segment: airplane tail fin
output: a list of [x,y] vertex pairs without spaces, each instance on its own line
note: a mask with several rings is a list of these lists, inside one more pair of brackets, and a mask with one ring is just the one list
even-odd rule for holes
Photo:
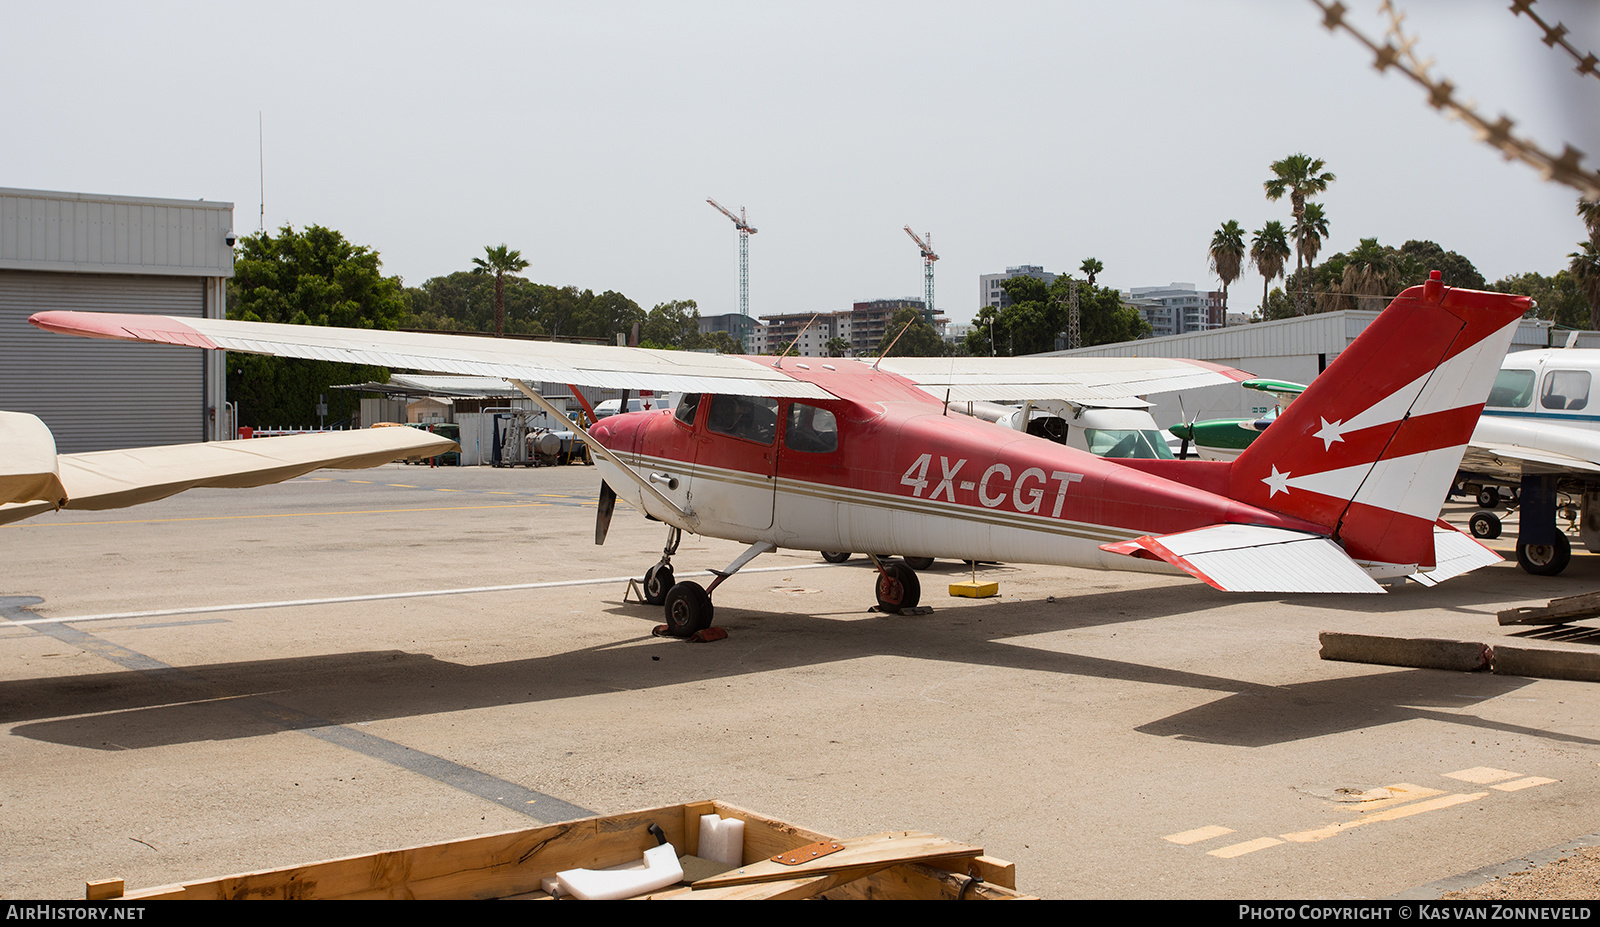
[[1350,558],[1381,579],[1435,567],[1434,524],[1519,319],[1531,304],[1525,297],[1444,287],[1436,270],[1427,283],[1404,290],[1378,317],[1230,467],[1229,494],[1236,500],[1328,527]]

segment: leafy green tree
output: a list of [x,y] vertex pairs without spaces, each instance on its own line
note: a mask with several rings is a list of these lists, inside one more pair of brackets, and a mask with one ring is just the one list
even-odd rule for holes
[[[1324,171],[1325,161],[1297,153],[1270,164],[1273,176],[1263,183],[1267,198],[1274,203],[1287,194],[1290,198],[1296,233],[1295,246],[1297,272],[1303,269],[1305,262],[1304,232],[1306,225],[1303,219],[1307,197],[1321,194],[1336,178],[1334,174]],[[1306,295],[1303,291],[1296,296],[1296,313],[1303,314],[1306,310]]]
[[529,266],[529,262],[521,257],[520,251],[510,249],[503,243],[497,246],[485,246],[485,257],[473,259],[474,268],[473,273],[492,276],[494,280],[494,295],[493,300],[494,310],[495,332],[497,336],[503,335],[505,330],[505,279],[507,275],[518,274]]
[[1531,297],[1536,302],[1528,316],[1550,321],[1559,326],[1576,329],[1586,328],[1590,320],[1590,311],[1585,294],[1569,272],[1563,269],[1552,277],[1533,272],[1512,275],[1496,281],[1489,288],[1495,291]]
[[746,353],[744,345],[729,332],[721,331],[712,331],[702,335],[698,350],[711,351],[722,354],[742,355]]
[[640,341],[643,346],[651,347],[693,350],[701,348],[700,317],[695,300],[674,300],[654,307],[647,315],[641,327]]
[[925,321],[921,310],[913,308],[904,308],[897,311],[890,320],[877,349],[878,356],[944,356],[947,352],[946,344],[934,328]]
[[1272,280],[1283,275],[1286,262],[1291,253],[1287,240],[1287,233],[1281,222],[1272,219],[1254,233],[1250,253],[1251,261],[1263,277],[1263,296],[1261,314],[1266,318],[1274,317],[1266,311],[1268,290]]
[[[383,277],[378,252],[350,242],[337,231],[314,225],[299,231],[284,225],[275,236],[262,231],[241,239],[233,278],[229,284],[229,319],[370,329],[396,329],[407,314],[407,297],[398,277]],[[381,367],[261,356],[237,353],[228,355],[228,394],[238,404],[240,421],[254,426],[312,427],[323,421],[316,411],[319,397],[326,396],[331,422],[346,418],[355,409],[354,398],[330,389],[332,385],[388,380],[388,371]]]
[[1211,269],[1223,283],[1223,316],[1226,323],[1226,318],[1229,286],[1241,276],[1246,256],[1246,248],[1244,240],[1244,231],[1237,221],[1229,220],[1220,227],[1213,237],[1209,251]]
[[1090,285],[1094,285],[1098,274],[1104,270],[1104,264],[1096,258],[1090,257],[1084,260],[1080,266],[1080,270],[1084,275]]
[[1294,229],[1296,240],[1300,242],[1304,257],[1304,266],[1309,267],[1313,265],[1323,242],[1328,237],[1329,229],[1323,206],[1314,202],[1307,202],[1304,207],[1303,214],[1295,224]]
[[1396,275],[1397,265],[1393,251],[1380,245],[1375,237],[1361,240],[1357,247],[1348,253],[1341,281],[1342,292],[1357,297],[1358,308],[1369,310],[1383,309],[1382,298],[1387,296],[1392,286],[1391,278]]
[[[1073,278],[1063,275],[1048,285],[1034,277],[1018,276],[1004,281],[1003,285],[1012,304],[1002,309],[987,307],[980,311],[964,345],[970,356],[1016,356],[1054,351],[1058,337],[1067,327]],[[1139,311],[1123,304],[1117,290],[1104,288],[1079,280],[1077,284],[1079,300],[1081,345],[1088,346],[1134,340],[1148,335],[1152,330]]]
[[850,344],[848,340],[841,337],[834,336],[827,341],[826,346],[826,350],[829,357],[845,357],[850,348]]

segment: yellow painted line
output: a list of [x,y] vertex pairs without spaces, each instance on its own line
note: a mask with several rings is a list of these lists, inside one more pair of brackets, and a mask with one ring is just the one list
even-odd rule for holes
[[1208,855],[1224,858],[1233,858],[1281,844],[1284,841],[1273,838],[1265,837],[1209,851]]
[[1235,832],[1231,829],[1219,826],[1211,825],[1167,836],[1162,838],[1175,844],[1188,845]]
[[413,485],[407,484],[386,484],[387,486],[395,488],[420,488]]
[[444,488],[435,488],[435,491],[446,492],[459,492],[463,490]]
[[1448,794],[1441,797],[1419,802],[1414,802],[1375,813],[1354,821],[1338,823],[1314,830],[1282,835],[1285,840],[1303,843],[1320,841],[1357,827],[1379,822],[1395,820],[1435,810],[1439,810],[1468,802],[1479,800],[1487,796],[1487,791],[1468,794]]
[[348,482],[354,483],[371,484],[376,481],[358,480],[348,480]]
[[1518,791],[1526,788],[1558,782],[1560,780],[1530,776],[1510,782],[1492,785],[1493,789],[1507,792]]
[[0,527],[0,529],[16,529],[95,526],[152,523],[278,518],[409,513],[420,512],[533,507],[547,505],[549,503],[498,503],[492,504],[462,506],[405,508],[397,509],[266,514],[108,521],[64,522],[49,523],[21,522]]
[[1520,774],[1488,767],[1476,767],[1474,768],[1443,774],[1446,778],[1450,778],[1475,784],[1485,784],[1515,778]]

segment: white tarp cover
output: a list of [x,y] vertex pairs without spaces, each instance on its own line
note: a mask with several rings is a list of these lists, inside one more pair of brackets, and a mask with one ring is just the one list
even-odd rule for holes
[[50,507],[67,495],[58,474],[56,449],[53,437],[47,426],[33,414],[0,411],[0,503],[18,503],[38,500],[48,503]]
[[[456,449],[455,442],[415,428],[389,427],[363,430],[117,450],[58,456],[58,470],[69,509],[113,509],[154,501],[195,487],[248,488],[284,481],[323,468],[362,469],[402,459],[434,456]],[[55,508],[53,501],[0,505],[0,525]]]

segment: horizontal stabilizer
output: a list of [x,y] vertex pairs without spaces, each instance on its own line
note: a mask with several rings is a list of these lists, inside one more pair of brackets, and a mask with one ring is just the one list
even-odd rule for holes
[[1220,590],[1232,592],[1301,593],[1376,593],[1384,590],[1332,540],[1322,536],[1267,526],[1223,524],[1158,537],[1144,536],[1131,541],[1102,545],[1107,552],[1164,560]]
[[1431,586],[1479,568],[1504,561],[1502,555],[1488,548],[1467,534],[1439,519],[1434,528],[1436,567],[1430,571],[1413,573],[1410,578],[1426,586]]

